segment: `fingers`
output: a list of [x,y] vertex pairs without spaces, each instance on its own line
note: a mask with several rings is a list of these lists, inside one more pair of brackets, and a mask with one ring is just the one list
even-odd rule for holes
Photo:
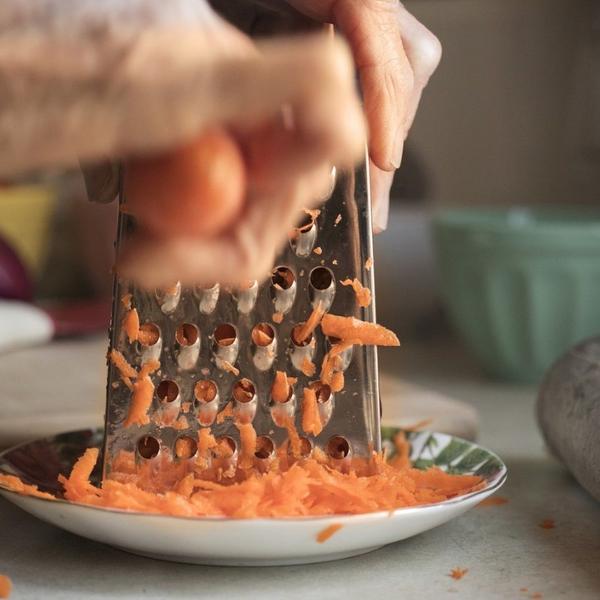
[[330,171],[321,167],[271,194],[257,193],[248,198],[247,210],[242,221],[229,234],[213,238],[193,238],[157,239],[143,233],[132,238],[118,259],[118,271],[121,276],[131,279],[143,287],[150,288],[167,285],[176,277],[185,285],[199,285],[210,284],[216,280],[226,285],[236,286],[243,280],[263,279],[272,267],[276,255],[287,240],[287,233],[295,225],[303,207],[311,207],[330,182]]
[[386,230],[388,224],[389,210],[390,192],[395,173],[394,171],[386,171],[379,168],[370,160],[369,168],[370,188],[372,208],[372,223],[373,233],[378,234]]
[[442,56],[442,48],[439,39],[401,5],[399,6],[398,20],[402,36],[403,44],[414,75],[414,88],[412,97],[410,101],[405,124],[407,132],[411,127],[419,104],[422,93],[439,64]]

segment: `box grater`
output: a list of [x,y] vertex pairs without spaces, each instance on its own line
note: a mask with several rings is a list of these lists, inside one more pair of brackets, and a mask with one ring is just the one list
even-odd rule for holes
[[[177,283],[168,289],[148,291],[115,277],[110,344],[137,370],[154,358],[161,366],[149,375],[154,389],[146,423],[127,424],[132,392],[123,382],[122,373],[109,360],[104,453],[104,477],[110,477],[113,460],[123,450],[134,453],[138,462],[154,459],[159,454],[166,461],[192,457],[197,450],[198,429],[207,427],[217,439],[227,439],[234,459],[240,443],[239,432],[232,419],[220,420],[217,416],[229,403],[237,417],[252,423],[259,437],[256,456],[260,458],[287,443],[288,433],[284,420],[292,418],[301,437],[303,454],[318,446],[335,459],[351,456],[365,456],[380,448],[380,412],[376,347],[354,345],[340,356],[345,378],[344,388],[336,393],[317,384],[322,360],[334,341],[325,338],[319,327],[303,344],[296,344],[292,335],[294,327],[306,321],[317,304],[333,314],[356,317],[368,321],[375,321],[375,306],[360,307],[352,287],[341,285],[341,280],[357,278],[363,286],[373,291],[371,216],[367,165],[354,172],[336,175],[332,193],[317,215],[308,211],[273,266],[272,276],[262,283],[248,282],[244,289],[230,290],[216,282],[208,288],[184,287]],[[324,427],[317,437],[304,434],[301,426],[303,389],[312,384],[317,393],[319,415]],[[277,370],[297,379],[286,402],[274,402],[270,393]],[[130,344],[123,325],[131,305],[137,309],[142,337]],[[135,227],[135,219],[121,211],[118,228],[117,249]],[[316,375],[305,375],[307,360],[316,365]],[[121,190],[120,203],[126,202]]]

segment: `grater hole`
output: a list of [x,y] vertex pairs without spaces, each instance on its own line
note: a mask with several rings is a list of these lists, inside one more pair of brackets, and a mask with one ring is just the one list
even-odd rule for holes
[[311,344],[313,340],[313,334],[312,332],[306,337],[301,341],[298,341],[298,334],[304,324],[303,322],[295,326],[292,331],[292,341],[294,345],[299,347],[303,347],[307,346]]
[[267,459],[271,457],[274,453],[275,448],[273,442],[270,437],[266,436],[258,436],[256,440],[256,447],[255,454],[256,458],[261,459]]
[[336,459],[344,459],[349,455],[350,451],[350,445],[348,441],[344,437],[340,436],[334,436],[330,438],[327,444],[327,453],[331,458]]
[[[301,458],[306,458],[310,456],[313,450],[313,444],[310,439],[302,436],[299,438],[298,451]],[[288,442],[288,446],[287,449],[289,455],[293,454],[292,446]]]
[[234,343],[237,338],[237,332],[234,326],[228,323],[218,325],[214,332],[214,337],[216,342],[219,346],[224,347],[230,346]]
[[175,381],[169,380],[163,380],[157,385],[156,392],[157,396],[161,402],[166,403],[170,403],[176,400],[179,396],[179,387]]
[[193,346],[198,340],[199,336],[199,331],[197,326],[193,324],[189,323],[183,323],[178,326],[175,334],[176,340],[179,345],[183,347],[189,346]]
[[329,401],[331,398],[332,393],[331,388],[329,385],[319,382],[315,382],[310,386],[315,392],[317,400],[319,403],[323,404]]
[[138,340],[141,345],[147,347],[153,346],[159,342],[160,336],[160,331],[157,325],[153,323],[145,323],[140,326],[138,336]]
[[212,401],[216,398],[217,394],[217,386],[213,381],[209,380],[201,380],[196,383],[194,390],[194,395],[197,401],[203,403],[208,403]]
[[273,341],[275,337],[275,333],[273,327],[267,323],[263,322],[258,324],[253,328],[251,336],[253,341],[256,346],[265,347],[269,346]]
[[235,383],[232,394],[234,399],[238,402],[242,403],[246,403],[251,401],[254,397],[256,392],[253,382],[246,378],[244,378]]
[[147,435],[139,439],[137,446],[138,453],[142,458],[146,459],[150,459],[155,457],[159,454],[160,446],[158,440],[152,436]]
[[305,215],[305,216],[297,227],[297,230],[301,233],[308,233],[312,228],[314,224],[314,219],[309,215]]
[[331,286],[333,282],[334,276],[330,269],[321,266],[313,269],[311,272],[309,277],[311,286],[315,289],[321,291],[328,290]]
[[295,277],[293,273],[289,268],[285,267],[278,267],[272,271],[272,284],[274,288],[282,290],[286,290],[290,289],[293,285],[295,281]]
[[214,448],[213,453],[216,456],[222,458],[229,458],[233,457],[237,450],[237,445],[234,439],[228,436],[222,436],[216,438],[217,446]]
[[198,447],[196,440],[188,436],[181,436],[176,440],[174,449],[176,458],[183,459],[187,459],[192,457],[196,454]]

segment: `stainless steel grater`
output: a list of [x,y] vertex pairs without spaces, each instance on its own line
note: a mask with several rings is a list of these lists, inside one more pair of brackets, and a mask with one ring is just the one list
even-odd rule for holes
[[[110,343],[137,369],[151,358],[160,361],[160,369],[149,375],[155,388],[146,425],[126,425],[132,393],[123,382],[120,372],[109,360],[104,453],[104,477],[110,476],[112,461],[121,450],[135,452],[138,461],[182,455],[180,448],[187,448],[187,456],[195,453],[199,427],[210,427],[214,436],[227,439],[234,457],[241,438],[231,418],[218,423],[215,417],[231,402],[237,416],[252,422],[258,436],[257,457],[285,444],[289,434],[283,424],[286,417],[293,418],[306,454],[317,445],[336,459],[347,456],[365,456],[380,449],[380,412],[376,347],[355,345],[342,355],[345,379],[345,389],[334,394],[326,386],[318,390],[318,409],[324,429],[316,438],[302,433],[301,416],[303,389],[318,380],[323,357],[332,344],[317,327],[309,343],[297,346],[292,339],[292,328],[307,320],[317,302],[333,314],[356,317],[369,321],[375,321],[374,293],[370,307],[360,308],[353,288],[340,285],[340,280],[356,278],[373,292],[372,237],[368,174],[366,165],[353,173],[338,175],[332,194],[314,221],[308,214],[274,264],[272,276],[263,283],[249,282],[244,290],[229,290],[216,283],[208,289],[182,287],[179,283],[167,290],[146,291],[115,277]],[[298,378],[286,403],[272,401],[271,388],[277,369]],[[138,312],[145,340],[129,343],[123,327],[128,298]],[[116,249],[135,227],[134,218],[121,212]],[[316,374],[310,377],[301,371],[306,357],[316,365]]]

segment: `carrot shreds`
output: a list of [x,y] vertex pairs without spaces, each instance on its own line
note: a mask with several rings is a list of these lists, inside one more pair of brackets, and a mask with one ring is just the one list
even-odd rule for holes
[[465,569],[457,567],[450,571],[449,576],[450,577],[456,580],[460,580],[461,579],[468,573],[468,569]]
[[301,455],[301,441],[293,419],[293,417],[288,417],[285,421],[285,427],[288,433],[288,437],[290,449],[292,454],[295,458],[299,458]]
[[122,378],[134,379],[137,378],[137,372],[128,362],[125,358],[122,353],[115,349],[110,350],[110,359],[113,364],[119,371]]
[[403,469],[410,468],[410,444],[406,438],[405,433],[401,431],[396,434],[394,438],[394,444],[396,451],[395,456],[390,459],[389,463],[398,469]]
[[215,447],[217,443],[209,428],[200,428],[198,432],[198,455],[204,456],[207,452],[209,450]]
[[318,543],[324,543],[329,539],[343,527],[343,525],[339,523],[334,523],[320,530],[315,538]]
[[489,497],[478,503],[477,507],[481,507],[496,506],[503,505],[509,502],[508,498],[503,497],[494,495]]
[[124,422],[124,427],[135,425],[145,425],[149,423],[148,411],[151,406],[154,392],[154,384],[147,375],[134,383],[131,401],[128,414]]
[[159,333],[156,327],[151,323],[145,323],[140,326],[138,331],[137,338],[142,345],[148,346],[152,346],[158,342],[159,337]]
[[274,323],[281,324],[283,320],[284,316],[282,312],[276,312],[272,315],[272,319]]
[[290,392],[290,387],[296,383],[297,379],[289,376],[284,371],[276,371],[275,377],[271,389],[271,396],[274,401],[280,403],[284,403],[288,400]]
[[[320,378],[321,382],[331,387],[335,376],[336,372],[341,372],[341,366],[339,363],[339,355],[355,344],[354,340],[350,340],[348,341],[342,341],[335,344],[331,348],[328,353],[325,354],[322,363]],[[336,388],[341,383],[343,389],[343,378],[340,382],[338,378]]]
[[125,315],[123,319],[123,328],[127,336],[129,343],[132,343],[138,339],[140,324],[138,312],[135,308],[131,308]]
[[310,388],[304,388],[302,408],[302,428],[305,432],[316,436],[320,434],[323,428],[320,417],[318,407],[316,394],[314,390]]
[[551,529],[555,528],[555,523],[554,519],[549,518],[545,518],[547,519],[543,519],[539,524],[539,527],[543,529]]
[[238,428],[240,434],[241,450],[239,460],[239,466],[243,469],[248,469],[252,468],[254,461],[254,455],[256,451],[257,435],[252,423],[236,423],[236,427]]
[[12,590],[12,584],[11,580],[8,576],[0,574],[0,598],[5,599],[9,598]]
[[306,355],[302,361],[300,368],[301,372],[308,377],[313,377],[316,372],[316,366]]
[[313,249],[313,253],[318,254],[316,255],[321,255],[322,253],[322,248],[318,246]]
[[373,262],[372,258],[370,256],[365,262],[364,266],[367,271],[368,271],[372,268]]
[[306,209],[305,207],[304,211],[310,218],[312,223],[310,224],[314,224],[316,220],[319,216],[321,214],[321,210],[319,209]]
[[335,227],[341,222],[342,218],[342,217],[341,213],[338,213],[334,222],[334,227]]
[[216,424],[222,424],[226,418],[233,418],[234,413],[233,410],[233,403],[229,402],[216,416]]
[[296,344],[301,344],[309,338],[309,337],[320,323],[325,313],[321,302],[318,302],[306,322],[295,328],[293,334],[294,340]]
[[390,346],[399,346],[399,341],[397,337],[393,332],[378,324],[362,321],[354,317],[347,317],[335,315],[328,313],[323,316],[321,323],[321,329],[326,336],[333,337],[343,340],[354,340],[354,343],[369,345]]
[[0,485],[12,491],[31,496],[47,499],[56,499],[51,494],[40,491],[36,485],[27,484],[21,481],[19,477],[12,475],[8,475],[0,473]]
[[345,384],[345,380],[343,371],[334,371],[331,376],[330,384],[331,391],[335,393],[339,392],[343,390]]
[[371,291],[367,288],[362,285],[360,281],[355,277],[352,281],[348,278],[339,282],[344,286],[351,286],[353,289],[356,296],[357,302],[361,307],[368,307],[371,303]]
[[65,489],[65,498],[71,501],[81,501],[89,496],[100,496],[100,490],[92,485],[89,480],[98,458],[99,452],[99,448],[88,448],[74,465],[68,478],[64,477],[63,475],[59,475],[58,479]]

